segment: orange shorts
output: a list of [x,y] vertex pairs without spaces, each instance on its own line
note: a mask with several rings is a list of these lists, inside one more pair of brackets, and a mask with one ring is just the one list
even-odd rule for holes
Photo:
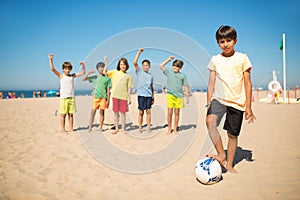
[[103,110],[108,108],[107,103],[106,105],[107,100],[104,98],[95,98],[94,96],[93,103],[93,108],[92,106],[93,110],[95,110],[99,109]]

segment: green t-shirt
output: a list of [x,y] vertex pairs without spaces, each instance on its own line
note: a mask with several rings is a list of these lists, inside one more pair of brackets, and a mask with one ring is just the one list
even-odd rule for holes
[[168,76],[167,77],[167,93],[174,95],[176,97],[182,98],[184,97],[183,86],[188,86],[188,83],[186,75],[180,72],[176,73],[171,69],[167,68],[165,68],[164,75]]
[[89,82],[93,83],[94,87],[94,97],[99,98],[107,98],[107,90],[108,86],[110,89],[111,85],[111,82],[109,78],[105,76],[100,75],[96,75],[94,76],[88,77]]

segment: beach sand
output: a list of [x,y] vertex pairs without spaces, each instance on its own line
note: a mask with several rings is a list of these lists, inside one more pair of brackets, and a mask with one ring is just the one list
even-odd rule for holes
[[[132,96],[133,101],[128,114],[129,134],[120,133],[112,136],[110,129],[113,123],[113,115],[110,109],[106,111],[106,116],[104,128],[108,130],[100,134],[95,126],[92,133],[88,133],[86,129],[91,107],[91,96],[76,97],[78,111],[75,115],[75,132],[65,135],[60,132],[59,114],[57,114],[58,98],[20,99],[0,100],[0,126],[1,130],[0,139],[0,199],[24,200],[95,199],[223,199],[300,199],[300,175],[297,171],[300,167],[300,104],[280,105],[265,104],[254,101],[253,110],[257,118],[256,123],[248,125],[245,121],[239,139],[235,168],[240,174],[224,173],[222,181],[213,185],[207,186],[196,181],[194,170],[195,163],[206,151],[207,132],[205,126],[205,114],[206,93],[197,93],[192,96],[191,103],[182,110],[180,122],[181,129],[178,135],[167,135],[165,126],[166,122],[165,98],[164,94],[156,94],[155,101],[152,111],[152,121],[154,130],[149,135],[145,132],[139,135],[137,131],[137,109],[136,96]],[[156,166],[152,162],[153,157],[149,157],[149,163],[141,157],[141,165],[131,158],[118,157],[120,152],[115,153],[106,147],[108,143],[131,156],[151,155],[158,151],[163,153],[157,157],[157,163],[164,163]],[[221,132],[225,143],[227,142],[225,133]],[[119,159],[123,159],[122,164],[118,163]],[[109,141],[101,146],[104,140]],[[109,158],[103,162],[104,156]],[[169,159],[167,163],[163,162]]]

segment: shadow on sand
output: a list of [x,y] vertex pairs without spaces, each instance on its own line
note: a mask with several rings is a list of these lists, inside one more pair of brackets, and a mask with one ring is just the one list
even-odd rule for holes
[[[196,124],[190,124],[188,125],[182,125],[176,129],[178,130],[176,131],[183,131],[195,128],[197,127]],[[125,126],[127,131],[131,131],[138,130],[138,125],[134,125],[133,123],[127,123]],[[158,126],[153,127],[152,125],[151,130],[152,131],[153,131],[161,129],[168,127],[168,125],[166,124]],[[73,130],[75,131],[88,130],[88,126],[84,127],[79,127],[76,129]],[[115,126],[112,124],[103,124],[106,125],[110,126],[112,127],[107,129],[114,130],[115,130]],[[99,127],[99,124],[93,124],[92,128]],[[142,126],[142,128],[146,128],[147,126],[146,124]],[[121,128],[121,125],[119,125],[119,128]]]
[[[250,150],[242,149],[241,147],[237,147],[236,153],[235,156],[233,163],[233,167],[242,161],[245,160],[249,162],[251,162],[255,160],[252,157],[252,150]],[[227,158],[227,150],[225,150],[226,156]],[[223,172],[223,169],[222,170]]]

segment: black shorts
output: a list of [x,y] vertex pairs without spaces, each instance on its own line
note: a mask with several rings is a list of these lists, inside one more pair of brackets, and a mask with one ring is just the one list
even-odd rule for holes
[[141,110],[151,109],[152,101],[152,97],[148,97],[138,96],[138,109]]
[[218,101],[214,99],[211,103],[211,104],[207,112],[207,115],[213,114],[217,116],[217,126],[219,126],[220,122],[226,112],[226,117],[223,129],[227,130],[229,133],[235,136],[239,136],[242,124],[244,111],[241,111],[230,106],[226,106],[222,104]]

